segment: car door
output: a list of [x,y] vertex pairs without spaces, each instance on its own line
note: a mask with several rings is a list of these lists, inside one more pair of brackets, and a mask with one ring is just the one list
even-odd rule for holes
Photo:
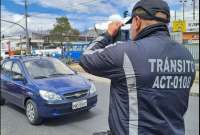
[[11,73],[12,61],[5,61],[2,66],[1,73],[1,96],[8,101],[10,101],[12,99],[9,93],[9,91],[10,87],[9,87],[11,83],[10,84],[11,78]]
[[10,88],[9,91],[11,95],[13,100],[11,101],[15,104],[21,107],[23,107],[23,103],[25,96],[24,97],[26,90],[26,79],[22,69],[19,63],[20,62],[13,62],[13,64],[11,70],[12,74],[11,72],[11,82],[9,88]]

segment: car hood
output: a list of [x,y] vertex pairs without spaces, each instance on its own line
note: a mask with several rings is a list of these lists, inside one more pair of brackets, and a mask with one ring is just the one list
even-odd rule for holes
[[74,92],[82,90],[90,89],[91,85],[89,81],[86,79],[78,75],[68,75],[70,76],[56,77],[44,79],[40,79],[34,80],[34,82],[40,90],[46,90],[51,91],[62,94]]

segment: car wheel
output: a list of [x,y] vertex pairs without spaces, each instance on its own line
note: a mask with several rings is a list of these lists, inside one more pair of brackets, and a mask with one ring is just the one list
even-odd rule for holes
[[42,122],[42,118],[39,117],[37,106],[34,101],[30,100],[29,99],[26,103],[26,114],[27,118],[32,125],[40,125]]

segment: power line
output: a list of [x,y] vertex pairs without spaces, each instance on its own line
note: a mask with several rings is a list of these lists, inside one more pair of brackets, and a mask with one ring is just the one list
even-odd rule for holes
[[[94,2],[98,0],[91,0],[89,1],[78,3],[77,2],[75,7],[74,5],[73,8],[79,7],[82,5],[86,5]],[[66,8],[72,8],[71,6],[67,6]],[[102,0],[100,0],[100,1],[101,1]]]
[[26,33],[26,45],[29,52],[30,52],[29,39],[28,26],[28,4],[27,0],[24,0],[25,12],[24,13],[25,17],[25,21]]
[[17,38],[16,35],[8,35],[10,36],[6,36],[2,39],[5,40],[19,40],[18,36]]
[[23,29],[25,32],[25,30],[24,26],[21,25],[17,23],[7,20],[0,18],[1,21],[13,24],[17,25]]
[[91,3],[96,1],[98,0],[89,0],[91,1],[81,2],[83,3],[78,3],[78,5],[83,5]]
[[[91,17],[82,19],[81,18],[73,17],[69,17],[65,16],[70,20],[79,21],[87,20],[85,21],[89,20],[98,21],[111,21],[108,19],[101,19],[89,18]],[[54,20],[59,17],[63,17],[64,16],[59,16],[55,18],[53,17],[46,17],[46,19]],[[41,18],[41,16],[39,15],[32,15],[29,17]],[[43,18],[44,18],[44,17],[43,16]]]
[[[5,30],[0,33],[3,33],[12,29],[12,28],[18,26],[15,24],[13,24],[5,28]],[[25,17],[22,18],[16,22],[15,23],[19,24],[24,18]]]

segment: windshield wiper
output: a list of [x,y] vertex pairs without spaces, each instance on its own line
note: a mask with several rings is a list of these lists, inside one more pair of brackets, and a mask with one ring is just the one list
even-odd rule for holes
[[46,76],[36,76],[38,77],[34,77],[34,79],[40,79],[49,78]]

